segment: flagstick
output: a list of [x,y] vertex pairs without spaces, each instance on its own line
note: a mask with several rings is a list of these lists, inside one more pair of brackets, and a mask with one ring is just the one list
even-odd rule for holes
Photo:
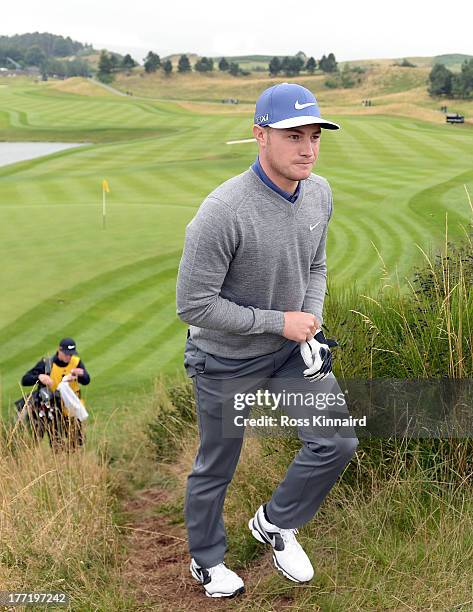
[[105,189],[103,189],[103,205],[102,210],[103,222],[102,227],[104,231],[106,228],[106,200]]

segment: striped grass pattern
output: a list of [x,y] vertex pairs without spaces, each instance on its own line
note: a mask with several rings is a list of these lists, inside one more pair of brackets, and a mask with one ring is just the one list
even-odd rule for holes
[[[74,335],[94,379],[89,394],[91,400],[103,398],[114,388],[145,385],[159,372],[173,372],[181,366],[185,327],[176,319],[174,301],[175,278],[186,227],[205,195],[221,182],[249,167],[257,152],[254,144],[231,147],[225,142],[250,137],[251,114],[240,113],[233,115],[190,112],[175,103],[115,96],[84,96],[58,91],[43,85],[22,81],[0,89],[0,127],[8,140],[73,140],[91,143],[87,146],[0,168],[0,224],[3,298],[0,304],[0,368],[4,413],[19,394],[17,380],[42,354],[53,351],[60,336]],[[344,127],[339,133],[324,133],[316,171],[329,179],[334,193],[334,214],[328,240],[329,280],[334,287],[348,288],[355,282],[366,291],[378,286],[383,266],[402,277],[422,256],[417,244],[425,250],[441,241],[446,211],[451,238],[461,235],[469,213],[464,201],[463,184],[473,187],[471,132],[399,118],[346,116],[334,119]],[[101,179],[110,180],[107,229],[101,228]]]

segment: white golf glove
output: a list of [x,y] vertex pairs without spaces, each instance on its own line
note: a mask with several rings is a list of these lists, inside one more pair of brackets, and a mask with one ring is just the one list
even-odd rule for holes
[[318,329],[312,339],[304,342],[300,343],[300,349],[301,355],[307,368],[303,372],[304,378],[308,380],[314,381],[323,379],[328,374],[332,371],[332,355],[329,347],[338,346],[337,342],[331,339],[326,340],[322,330]]

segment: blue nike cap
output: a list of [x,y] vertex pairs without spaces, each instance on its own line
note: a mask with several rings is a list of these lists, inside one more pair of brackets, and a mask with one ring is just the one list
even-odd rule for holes
[[310,124],[318,124],[322,128],[335,130],[341,127],[337,124],[322,118],[320,114],[320,109],[316,99],[312,92],[298,84],[281,83],[266,89],[257,100],[254,121],[256,125],[281,129],[295,127]]

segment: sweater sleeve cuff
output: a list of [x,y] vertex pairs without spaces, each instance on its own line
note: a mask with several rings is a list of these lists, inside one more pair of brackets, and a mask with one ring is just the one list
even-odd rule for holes
[[273,310],[269,310],[264,312],[263,327],[264,325],[264,332],[271,333],[279,335],[283,335],[284,325],[284,312],[280,311]]

